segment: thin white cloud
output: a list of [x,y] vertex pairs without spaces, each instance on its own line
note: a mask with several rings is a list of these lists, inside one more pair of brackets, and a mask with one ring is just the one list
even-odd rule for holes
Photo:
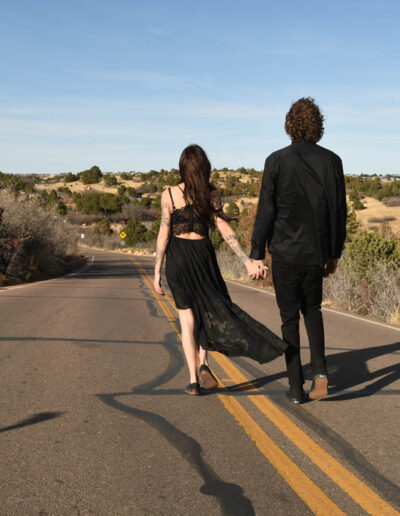
[[153,27],[150,27],[147,29],[149,33],[158,37],[165,38],[173,40],[178,40],[177,36],[175,34],[165,30]]

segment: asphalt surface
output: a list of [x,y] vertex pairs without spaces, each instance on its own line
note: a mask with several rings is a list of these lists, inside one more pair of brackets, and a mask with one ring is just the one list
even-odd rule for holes
[[[218,515],[231,516],[266,515],[397,514],[400,507],[398,425],[400,382],[400,330],[325,310],[330,390],[328,399],[295,407],[283,400],[287,384],[283,358],[262,366],[245,358],[231,360],[215,353],[210,363],[222,382],[218,392],[198,397],[189,397],[182,392],[188,381],[175,312],[169,298],[158,300],[151,289],[152,259],[108,252],[86,250],[90,261],[84,270],[66,277],[30,285],[0,289],[1,330],[0,335],[0,515],[117,514],[142,515]],[[273,295],[228,282],[233,300],[276,332],[280,332],[280,320]],[[303,360],[306,365],[310,359],[303,329]]]

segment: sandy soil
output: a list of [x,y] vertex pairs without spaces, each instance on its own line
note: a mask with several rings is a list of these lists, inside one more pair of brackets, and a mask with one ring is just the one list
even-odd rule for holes
[[91,190],[95,190],[99,192],[112,193],[116,194],[119,186],[122,184],[129,187],[137,188],[143,184],[143,181],[127,180],[122,180],[117,176],[118,185],[108,187],[104,185],[103,180],[99,183],[87,185],[84,185],[81,181],[77,181],[65,184],[62,180],[55,183],[49,184],[39,184],[35,186],[38,191],[45,190],[50,191],[59,187],[63,186],[67,186],[71,191],[75,193],[87,191]]
[[[400,206],[390,207],[375,199],[370,197],[367,197],[361,200],[367,209],[357,211],[357,218],[361,221],[362,227],[368,230],[375,230],[381,226],[385,217],[395,217],[394,221],[387,221],[394,234],[400,234]],[[376,221],[371,221],[375,218],[382,220],[382,222]]]

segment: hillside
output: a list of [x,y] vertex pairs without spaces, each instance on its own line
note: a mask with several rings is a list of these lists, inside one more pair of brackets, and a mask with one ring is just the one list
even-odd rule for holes
[[[86,184],[79,177],[74,181],[66,181],[66,175],[52,175],[35,184],[34,191],[40,194],[45,190],[48,194],[54,189],[69,209],[76,209],[76,201],[73,194],[84,195],[91,192],[103,194],[121,195],[121,186],[131,204],[148,207],[158,208],[160,193],[167,184],[175,184],[180,180],[175,169],[171,171],[152,171],[145,173],[127,173],[103,174],[98,182]],[[400,234],[400,190],[398,196],[389,195],[380,199],[378,194],[383,192],[388,186],[397,184],[399,180],[378,179],[379,183],[367,176],[363,178],[347,176],[348,206],[357,209],[357,216],[362,228],[371,231],[380,231],[383,224],[392,231],[395,235]],[[230,205],[232,211],[236,213],[232,203],[236,204],[238,213],[247,214],[247,209],[257,202],[257,194],[261,172],[253,170],[223,170],[213,170],[212,177],[213,182],[222,193],[225,203],[225,210]],[[368,195],[371,191],[375,196]],[[111,181],[115,184],[105,184]],[[387,203],[388,197],[392,201]],[[70,191],[68,195],[66,188]],[[392,194],[392,190],[387,193]]]

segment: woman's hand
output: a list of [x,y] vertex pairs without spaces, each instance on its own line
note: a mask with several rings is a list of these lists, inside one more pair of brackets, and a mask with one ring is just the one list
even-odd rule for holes
[[245,264],[249,277],[253,279],[258,279],[262,276],[262,272],[258,263],[252,259],[248,259],[245,263]]
[[161,273],[157,272],[155,272],[154,277],[154,287],[158,295],[164,295],[164,292],[161,285]]

